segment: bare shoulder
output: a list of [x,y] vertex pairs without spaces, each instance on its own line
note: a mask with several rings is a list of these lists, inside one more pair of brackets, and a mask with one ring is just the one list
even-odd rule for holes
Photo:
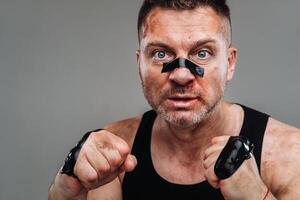
[[108,124],[103,128],[106,130],[120,137],[126,141],[129,145],[131,147],[133,143],[137,130],[141,121],[141,116],[138,116],[134,117],[117,121]]
[[[278,197],[291,199],[290,197],[297,197],[296,199],[300,198],[300,194],[297,188],[300,188],[300,173],[299,169],[300,163],[300,130],[297,128],[284,123],[272,118],[270,118],[267,126],[264,138],[263,144],[262,159],[262,163],[261,168],[262,176],[267,186],[271,188],[273,193]],[[292,195],[298,195],[296,196],[290,196]]]

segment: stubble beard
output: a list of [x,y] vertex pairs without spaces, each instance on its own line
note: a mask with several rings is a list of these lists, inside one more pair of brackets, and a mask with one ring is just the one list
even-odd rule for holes
[[175,125],[176,126],[182,127],[184,128],[191,127],[195,126],[200,123],[207,117],[208,109],[204,108],[197,112],[193,111],[181,111],[183,110],[177,111],[169,111],[162,106],[159,106],[157,109],[157,113],[165,120],[171,124]]

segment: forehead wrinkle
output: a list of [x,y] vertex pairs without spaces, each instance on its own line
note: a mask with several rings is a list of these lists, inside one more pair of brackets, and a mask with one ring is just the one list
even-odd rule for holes
[[[141,30],[143,35],[142,40],[150,33],[152,33],[151,36],[157,36],[166,40],[170,40],[185,43],[192,39],[198,39],[193,36],[194,34],[198,37],[207,36],[213,37],[221,35],[224,40],[229,41],[228,36],[228,23],[224,22],[227,20],[217,14],[212,8],[206,7],[200,7],[200,9],[186,10],[175,10],[165,9],[157,7],[152,10],[147,17],[143,25]],[[171,17],[171,21],[167,19]],[[146,38],[151,41],[152,39]],[[192,11],[195,14],[191,14]]]
[[[232,38],[232,29],[230,21],[225,17],[213,10],[211,7],[207,6],[203,6],[203,8],[207,8],[212,12],[216,14],[217,17],[218,15],[219,20],[217,20],[219,23],[218,30],[221,34],[221,35],[225,40],[226,41],[228,46],[231,46]],[[199,12],[201,11],[195,10],[195,12]]]
[[159,45],[156,46],[164,46],[160,44],[164,44],[170,48],[167,49],[178,49],[189,50],[205,44],[208,43],[218,44],[218,37],[220,37],[219,31],[218,33],[217,31],[214,35],[204,32],[200,34],[198,31],[192,31],[194,32],[183,30],[179,30],[177,31],[173,31],[166,34],[160,34],[159,37],[154,36],[152,37],[150,36],[141,41],[141,47],[144,48],[146,44],[146,46],[151,46],[149,45],[150,43],[153,47],[155,44],[159,44]]
[[197,24],[183,25],[175,24],[171,24],[165,25],[161,27],[157,24],[155,24],[149,28],[148,29],[148,33],[152,33],[151,35],[147,34],[148,37],[150,41],[153,40],[158,40],[162,38],[164,39],[162,40],[170,40],[175,41],[182,40],[186,41],[191,40],[198,40],[204,38],[215,38],[220,33],[219,28],[212,28],[216,30],[209,29],[209,27]]

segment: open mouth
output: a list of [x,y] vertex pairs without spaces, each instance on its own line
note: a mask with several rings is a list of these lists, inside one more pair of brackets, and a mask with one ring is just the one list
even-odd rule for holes
[[189,108],[193,107],[195,103],[196,103],[198,99],[195,97],[171,97],[167,99],[167,105],[168,103],[171,107],[180,108]]
[[172,98],[168,98],[175,101],[187,101],[196,99],[197,98],[186,97],[180,98],[182,97],[170,97]]

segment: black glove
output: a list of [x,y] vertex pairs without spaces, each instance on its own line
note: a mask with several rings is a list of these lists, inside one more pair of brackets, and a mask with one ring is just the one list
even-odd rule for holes
[[241,165],[246,159],[250,159],[252,151],[253,151],[254,145],[247,137],[241,136],[231,136],[228,141],[218,158],[214,167],[215,174],[216,174],[219,179],[225,179],[233,175],[235,172]]

